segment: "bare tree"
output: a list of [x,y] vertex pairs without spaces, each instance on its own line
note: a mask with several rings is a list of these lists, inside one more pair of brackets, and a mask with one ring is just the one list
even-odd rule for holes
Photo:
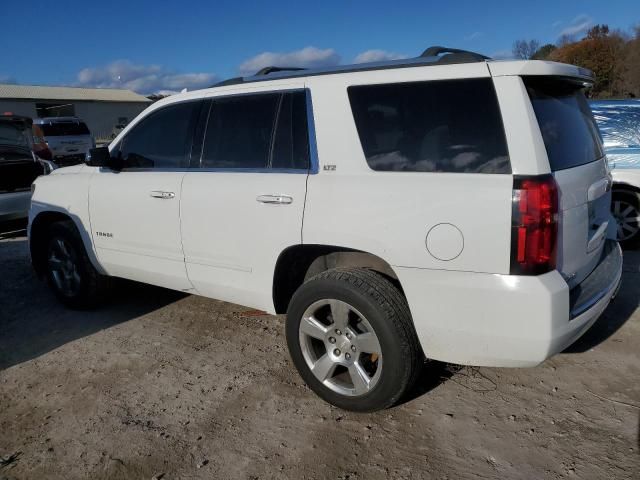
[[515,58],[524,59],[524,60],[532,58],[534,54],[538,51],[539,46],[539,42],[536,40],[517,40],[513,46],[512,52]]

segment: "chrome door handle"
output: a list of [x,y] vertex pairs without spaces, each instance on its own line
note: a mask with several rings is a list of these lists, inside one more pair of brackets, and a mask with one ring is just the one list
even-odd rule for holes
[[151,191],[150,194],[151,197],[163,199],[171,199],[175,197],[175,193],[174,192],[162,191]]
[[257,202],[268,204],[290,204],[293,202],[293,198],[289,196],[285,195],[261,195],[256,198]]

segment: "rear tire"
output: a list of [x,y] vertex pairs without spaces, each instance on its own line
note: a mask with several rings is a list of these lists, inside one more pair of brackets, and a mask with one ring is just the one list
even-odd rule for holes
[[67,306],[74,309],[88,309],[95,308],[107,297],[112,285],[112,279],[97,272],[90,261],[81,238],[73,222],[67,221],[54,223],[49,227],[48,240],[45,245],[46,277],[51,288],[58,299]]
[[286,324],[286,337],[292,359],[301,376],[312,390],[326,401],[345,410],[371,412],[387,408],[396,403],[413,384],[418,376],[424,360],[406,300],[400,291],[382,275],[363,268],[339,268],[323,272],[306,281],[295,293],[289,305]]
[[640,194],[630,191],[614,191],[612,199],[612,214],[616,220],[617,228],[617,239],[624,248],[632,249],[640,247]]

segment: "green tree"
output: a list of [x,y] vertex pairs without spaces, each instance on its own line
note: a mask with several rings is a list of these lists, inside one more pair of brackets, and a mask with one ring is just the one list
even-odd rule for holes
[[556,45],[552,44],[546,44],[541,47],[533,54],[531,58],[537,60],[544,60],[548,59],[550,55],[553,51],[557,49]]
[[625,45],[625,39],[618,33],[610,33],[608,25],[596,25],[589,30],[586,37],[579,41],[566,44],[552,51],[549,58],[556,61],[572,64],[592,70],[595,75],[595,83],[591,93],[597,97],[608,97],[622,95],[619,90],[621,83],[621,70],[619,64]]
[[625,45],[619,62],[620,82],[620,89],[623,95],[627,96],[640,97],[640,24],[634,28],[634,35]]

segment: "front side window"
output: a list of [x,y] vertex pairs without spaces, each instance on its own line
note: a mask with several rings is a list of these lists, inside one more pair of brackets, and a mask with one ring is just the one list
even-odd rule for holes
[[306,101],[304,92],[293,92],[246,95],[214,99],[210,111],[203,146],[200,167],[205,168],[238,169],[308,169],[309,159],[308,129],[306,119]]
[[157,169],[180,168],[186,167],[188,162],[187,156],[191,143],[191,134],[195,112],[200,102],[185,102],[170,105],[153,112],[132,128],[118,147],[123,161],[124,168],[153,168]]
[[359,136],[367,162],[371,169],[378,171],[445,172],[468,173],[510,173],[511,169],[502,120],[495,91],[491,79],[448,80],[377,85],[353,86],[348,88],[348,94]]

